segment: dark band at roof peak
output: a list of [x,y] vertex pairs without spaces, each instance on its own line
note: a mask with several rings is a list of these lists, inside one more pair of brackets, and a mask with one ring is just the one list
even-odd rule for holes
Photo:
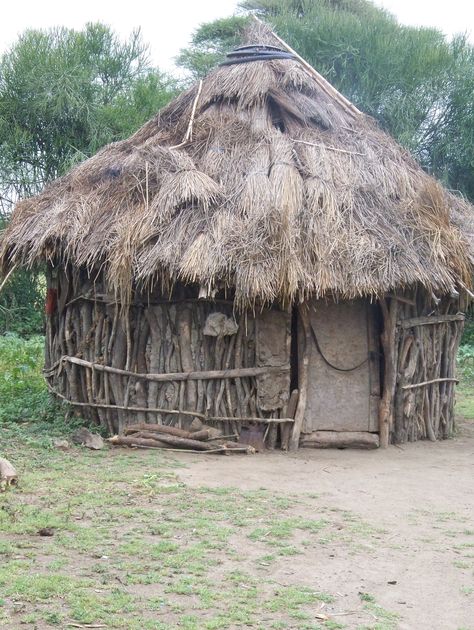
[[248,45],[246,46],[238,47],[226,55],[226,60],[220,64],[222,66],[253,62],[254,61],[263,61],[277,59],[289,59],[293,60],[297,59],[294,55],[277,47],[268,45]]

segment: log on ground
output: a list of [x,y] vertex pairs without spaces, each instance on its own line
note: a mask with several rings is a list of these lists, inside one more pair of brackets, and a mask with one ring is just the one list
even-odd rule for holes
[[309,434],[303,435],[301,440],[300,445],[304,447],[323,448],[356,448],[373,449],[378,448],[380,444],[378,434],[366,432],[347,432],[325,431],[316,431]]
[[132,436],[115,436],[109,439],[110,444],[118,444],[133,445],[133,441],[138,443],[138,440],[146,440],[147,444],[140,444],[146,446],[148,445],[153,446],[154,441],[174,447],[202,451],[210,451],[215,450],[216,445],[196,440],[158,433],[148,432],[144,431]]
[[141,432],[143,431],[152,433],[163,434],[202,441],[209,439],[209,433],[207,430],[203,430],[192,432],[172,426],[156,424],[138,423],[126,427],[124,433],[125,435],[129,435]]
[[18,478],[17,473],[14,467],[8,460],[4,458],[0,458],[0,491],[5,489],[10,486],[16,485],[18,482]]

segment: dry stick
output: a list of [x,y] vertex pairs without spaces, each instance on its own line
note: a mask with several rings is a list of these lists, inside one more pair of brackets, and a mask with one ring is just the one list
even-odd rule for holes
[[163,433],[157,434],[153,432],[141,432],[136,436],[130,436],[130,440],[144,439],[161,442],[162,443],[173,446],[206,451],[211,450],[215,447],[205,442]]
[[294,421],[293,428],[289,443],[289,450],[293,451],[298,449],[300,436],[302,428],[306,408],[308,379],[309,365],[311,344],[310,331],[310,316],[307,306],[299,304],[298,313],[303,329],[304,338],[303,353],[299,368],[299,384],[298,382],[299,396]]
[[[362,115],[362,112],[355,107],[350,101],[339,92],[305,60],[281,38],[273,31],[271,31],[272,34],[279,43],[298,60],[314,79],[327,95],[339,102],[342,107],[352,115]],[[264,24],[259,18],[254,15],[252,16],[260,25]]]
[[48,388],[50,392],[73,406],[101,408],[106,409],[136,412],[145,412],[165,414],[178,415],[180,414],[199,417],[205,421],[209,420],[204,414],[200,414],[196,412],[189,412],[187,411],[150,407],[126,406],[101,403],[87,403],[70,400],[65,396],[56,391],[52,386],[47,383]]
[[143,446],[134,444],[130,448],[145,449],[149,449],[162,450],[168,453],[168,452],[189,453],[205,455],[218,453],[225,455],[229,453],[230,449],[226,449],[222,447],[216,448],[212,450],[206,451],[189,449],[175,448],[169,447],[165,445],[161,446]]
[[201,379],[206,380],[254,376],[266,374],[277,374],[291,370],[289,365],[249,368],[222,370],[166,373],[164,374],[140,373],[91,362],[79,358],[74,356],[66,355],[61,358],[62,361],[86,367],[95,367],[96,370],[124,376],[132,376],[138,379],[142,379],[159,382],[197,380]]
[[[224,403],[224,410],[230,414],[228,415],[234,415],[235,409],[232,403],[231,390],[231,384],[229,379],[223,379],[225,395],[225,402],[227,402],[227,410]],[[236,340],[235,335],[230,338],[228,349],[226,361],[224,365],[224,369],[229,369],[231,360],[234,351]],[[230,424],[228,431],[235,432],[237,429],[236,425]]]
[[160,446],[157,441],[153,439],[137,438],[121,436],[114,436],[107,440],[110,444],[118,446],[127,446],[141,448],[151,448],[169,451],[180,452],[188,452],[204,454],[217,453],[222,453],[228,450],[224,448],[216,448],[212,447],[208,450],[178,449],[169,448],[164,443]]
[[452,382],[459,383],[459,379],[453,378],[444,377],[440,378],[437,378],[417,383],[403,386],[402,389],[404,390],[416,388],[441,382]]
[[469,289],[462,281],[458,280],[458,282],[460,285],[466,292],[471,299],[474,299],[474,293],[469,290]]
[[350,151],[327,145],[315,143],[307,141],[292,138],[288,138],[293,142],[325,149],[351,155],[356,155],[365,157],[367,155],[362,153]]
[[[236,337],[234,363],[236,369],[242,369],[242,344],[244,329],[244,318],[243,314],[239,317],[238,330]],[[235,379],[235,384],[237,400],[237,411],[240,415],[244,415],[245,411],[243,403],[245,399],[245,391],[240,377]]]
[[[109,340],[110,324],[110,320],[105,312],[104,332],[103,353],[105,362],[108,362],[108,358],[109,354],[108,349]],[[107,373],[103,373],[103,378],[105,403],[110,406],[110,389],[109,376]],[[109,433],[113,433],[113,423],[111,413],[106,409],[105,414],[107,426]]]
[[204,414],[193,411],[189,411],[149,407],[128,406],[99,403],[88,403],[69,400],[66,396],[56,391],[50,384],[46,383],[49,391],[54,395],[60,398],[66,402],[74,406],[85,407],[89,407],[136,412],[145,412],[175,415],[186,415],[200,418],[206,422],[218,422],[231,421],[243,423],[279,423],[294,422],[293,418],[271,418],[249,417],[227,417],[207,416]]
[[389,443],[393,414],[393,401],[396,384],[397,374],[396,366],[397,362],[395,354],[396,352],[396,325],[398,305],[398,300],[391,299],[389,307],[385,299],[381,299],[380,304],[383,316],[384,328],[381,337],[381,342],[384,354],[384,358],[385,366],[383,395],[380,402],[379,413],[379,424],[380,448],[387,448]]
[[[187,306],[177,309],[177,342],[179,346],[179,350],[183,372],[193,371],[194,365],[192,346],[192,310]],[[186,384],[186,391],[182,393],[186,395],[186,406],[189,408],[197,408],[197,384],[192,381]]]
[[15,270],[16,269],[16,265],[14,265],[6,275],[3,280],[0,286],[0,293],[6,284],[8,280],[11,275]]
[[192,140],[192,133],[194,120],[198,101],[200,97],[202,89],[203,83],[200,79],[198,90],[193,105],[191,115],[186,134],[183,140],[180,144],[169,147],[171,149],[176,149],[180,148],[188,143],[188,141]]
[[273,418],[251,417],[230,417],[210,416],[206,418],[206,422],[225,422],[234,421],[244,423],[258,423],[269,424],[274,423],[281,424],[289,422],[294,424],[295,420],[292,418]]
[[105,628],[108,626],[105,624],[85,624],[71,623],[67,623],[66,626],[69,627],[87,629],[94,629]]

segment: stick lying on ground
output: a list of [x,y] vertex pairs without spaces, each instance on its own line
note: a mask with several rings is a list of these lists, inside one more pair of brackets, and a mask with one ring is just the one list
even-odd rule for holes
[[18,481],[18,477],[15,469],[11,463],[6,459],[0,457],[0,491],[4,490],[10,486],[17,485]]
[[[185,431],[177,428],[160,425],[131,425],[125,431],[126,435],[117,435],[108,439],[109,443],[116,446],[124,446],[144,448],[154,448],[169,449],[174,447],[180,450],[186,450],[194,452],[221,453],[226,454],[230,452],[236,453],[240,452],[250,454],[255,453],[255,449],[249,446],[235,442],[222,440],[222,442],[217,444],[215,439],[210,443],[208,442],[209,436],[207,430],[191,433]],[[181,434],[186,434],[192,436],[192,438],[171,434],[170,429]],[[146,426],[148,430],[137,430],[137,426]],[[192,439],[197,435],[199,435],[199,439]],[[162,431],[164,428],[166,432]]]
[[127,426],[124,431],[124,435],[136,434],[144,431],[156,433],[165,434],[182,438],[186,438],[195,440],[204,441],[208,440],[210,436],[208,430],[203,430],[191,432],[172,426],[153,424],[141,423]]

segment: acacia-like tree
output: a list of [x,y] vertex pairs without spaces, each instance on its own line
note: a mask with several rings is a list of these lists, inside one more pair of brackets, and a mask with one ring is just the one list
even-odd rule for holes
[[240,4],[241,14],[234,17],[205,24],[196,31],[190,47],[181,53],[178,62],[195,77],[202,76],[234,46],[252,13],[269,22],[281,36],[357,106],[373,117],[401,143],[411,151],[425,168],[442,180],[445,185],[474,199],[474,49],[463,34],[449,41],[439,30],[401,25],[394,16],[365,0],[244,0]]
[[89,24],[81,31],[58,28],[45,31],[26,31],[0,61],[0,193],[3,199],[3,209],[8,212],[10,202],[19,197],[36,193],[49,181],[61,175],[75,163],[93,154],[106,143],[128,136],[170,99],[174,91],[173,82],[150,66],[147,50],[137,30],[126,41],[122,41],[107,27],[101,24]]
[[[61,28],[42,31],[26,31],[0,60],[0,228],[7,223],[13,203],[20,198],[35,194],[48,182],[64,173],[75,163],[93,154],[105,144],[129,136],[171,99],[176,89],[174,81],[151,66],[139,32],[135,32],[123,42],[107,26],[89,23],[82,32]],[[43,289],[37,272],[27,273],[19,271],[12,276],[0,295],[0,332],[11,330],[24,334],[41,330]]]

